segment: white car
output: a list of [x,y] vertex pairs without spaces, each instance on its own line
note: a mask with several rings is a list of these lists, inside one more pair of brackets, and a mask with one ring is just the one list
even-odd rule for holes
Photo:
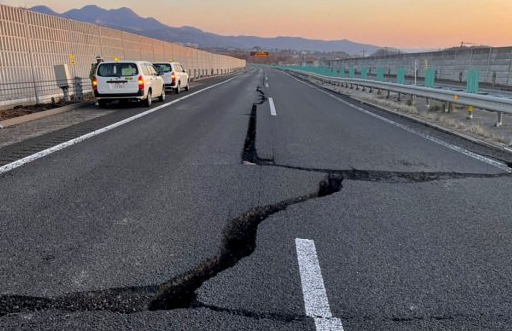
[[165,84],[165,88],[174,90],[175,92],[179,94],[183,88],[186,92],[190,89],[189,84],[189,76],[187,72],[180,63],[176,62],[158,62],[153,64],[157,71],[161,74],[164,79]]
[[118,62],[104,62],[99,65],[92,82],[95,96],[99,106],[102,107],[111,101],[118,100],[130,100],[143,101],[147,107],[151,106],[153,98],[158,97],[160,101],[164,102],[166,97],[163,79],[150,62],[140,61],[120,61]]

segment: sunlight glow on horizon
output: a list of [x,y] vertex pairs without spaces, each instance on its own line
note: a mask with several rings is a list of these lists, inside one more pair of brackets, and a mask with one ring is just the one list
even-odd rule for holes
[[512,10],[512,0],[453,0],[449,2],[445,0],[321,0],[314,1],[298,0],[269,0],[249,1],[217,0],[213,2],[206,0],[188,0],[184,2],[164,0],[146,0],[142,6],[139,0],[115,0],[107,2],[92,0],[78,0],[65,2],[54,0],[6,0],[1,2],[6,5],[31,7],[37,5],[45,5],[58,12],[63,12],[73,8],[80,8],[89,4],[94,4],[107,9],[129,7],[143,17],[153,17],[170,26],[192,26],[208,32],[224,35],[248,35],[266,37],[289,36],[328,40],[337,40],[346,39],[357,42],[389,47],[412,48],[440,48],[458,45],[462,41],[480,45],[499,46],[507,46],[512,44],[512,21],[508,17]]

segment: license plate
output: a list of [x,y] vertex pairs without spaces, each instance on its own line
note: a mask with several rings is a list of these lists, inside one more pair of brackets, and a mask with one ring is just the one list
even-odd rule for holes
[[120,89],[124,87],[125,83],[111,83],[110,86],[113,89]]

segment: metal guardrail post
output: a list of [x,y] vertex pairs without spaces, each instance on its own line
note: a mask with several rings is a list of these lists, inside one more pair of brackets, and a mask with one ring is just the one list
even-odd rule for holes
[[444,111],[445,113],[449,113],[451,105],[451,103],[449,102],[445,102],[444,105]]
[[503,112],[498,112],[497,114],[498,118],[497,120],[496,127],[501,127],[503,124]]

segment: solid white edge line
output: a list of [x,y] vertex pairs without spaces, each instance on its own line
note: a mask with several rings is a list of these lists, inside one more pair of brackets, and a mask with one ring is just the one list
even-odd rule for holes
[[272,116],[277,116],[277,114],[273,98],[271,97],[268,98],[270,107],[270,112]]
[[318,259],[314,241],[310,240],[297,238],[295,241],[301,281],[305,308],[307,316],[314,318],[317,331],[343,331],[343,327],[340,319],[332,317],[325,287]]
[[299,82],[303,84],[319,91],[336,100],[364,113],[407,131],[422,137],[444,147],[460,153],[484,163],[491,165],[507,172],[512,172],[512,169],[503,163],[470,151],[429,135],[413,129],[405,125],[396,122],[359,107],[317,87],[304,82],[294,77],[287,73],[284,73]]
[[116,128],[164,108],[172,105],[210,89],[214,88],[227,83],[240,76],[236,76],[224,81],[213,85],[187,95],[144,112],[115,123],[81,136],[57,145],[37,153],[31,155],[24,158],[0,167],[0,175],[2,175],[26,164],[34,161],[71,146],[83,141],[101,134]]

